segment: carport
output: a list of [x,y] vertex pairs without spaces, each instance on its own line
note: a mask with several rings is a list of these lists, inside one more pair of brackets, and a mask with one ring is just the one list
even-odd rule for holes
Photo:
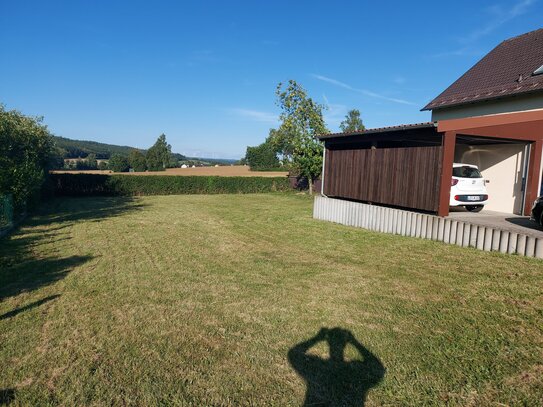
[[541,161],[543,145],[543,110],[520,112],[438,121],[437,132],[442,133],[443,144],[438,215],[447,216],[449,212],[450,184],[453,161],[478,165],[486,179],[491,178],[488,187],[490,199],[487,209],[514,214],[529,215],[532,203],[538,195],[541,185]]
[[449,202],[453,163],[457,162],[478,165],[488,182],[490,201],[485,209],[508,214],[529,215],[532,202],[536,199],[541,185],[543,137],[543,110],[529,112],[513,113],[463,119],[442,120],[437,123],[426,123],[368,130],[361,132],[330,134],[320,137],[325,143],[321,193],[326,196],[437,214],[443,217],[449,215]]

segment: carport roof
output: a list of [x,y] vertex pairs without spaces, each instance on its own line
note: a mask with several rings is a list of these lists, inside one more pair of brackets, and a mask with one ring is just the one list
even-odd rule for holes
[[443,92],[421,110],[431,110],[517,95],[536,92],[543,92],[543,74],[537,74],[536,71],[543,66],[543,28],[503,41]]
[[333,138],[345,137],[363,135],[367,135],[379,133],[391,132],[418,129],[437,127],[434,122],[422,122],[424,123],[407,124],[369,129],[361,131],[349,132],[344,132],[325,134],[317,137],[322,140]]

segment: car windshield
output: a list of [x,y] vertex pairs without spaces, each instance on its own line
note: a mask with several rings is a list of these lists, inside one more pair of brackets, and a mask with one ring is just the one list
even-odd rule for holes
[[454,167],[453,170],[453,176],[457,177],[466,178],[482,178],[482,176],[478,169],[473,167],[465,166],[461,166],[463,167]]

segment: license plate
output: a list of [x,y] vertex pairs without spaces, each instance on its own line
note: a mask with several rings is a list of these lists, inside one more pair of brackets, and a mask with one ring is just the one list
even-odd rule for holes
[[480,199],[480,197],[478,196],[467,196],[467,200],[470,201],[479,201]]

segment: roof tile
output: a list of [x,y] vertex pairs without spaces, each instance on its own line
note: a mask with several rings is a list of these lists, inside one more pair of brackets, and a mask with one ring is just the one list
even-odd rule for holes
[[543,28],[504,41],[496,47],[443,92],[421,110],[430,110],[459,105],[497,98],[522,94],[526,93],[543,91],[543,75],[533,75],[534,71],[543,65]]

